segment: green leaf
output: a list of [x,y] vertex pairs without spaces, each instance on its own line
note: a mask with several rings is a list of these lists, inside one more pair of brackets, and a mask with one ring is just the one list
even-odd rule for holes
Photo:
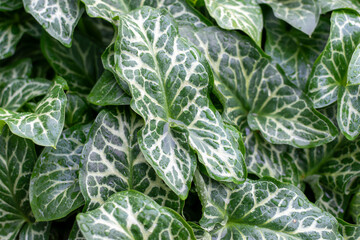
[[349,212],[353,219],[356,224],[360,225],[360,191],[355,194],[354,195],[350,203]]
[[46,94],[48,89],[52,84],[49,80],[39,78],[33,79],[24,79],[18,78],[16,79],[11,79],[10,81],[6,81],[2,84],[0,84],[0,107],[12,111],[16,111],[20,109],[25,103],[34,98]]
[[213,27],[208,27],[194,32],[188,31],[183,33],[188,33],[187,37],[193,43],[205,54],[213,70],[215,87],[215,92],[224,106],[223,119],[242,130],[247,123],[253,131],[259,130],[264,138],[271,143],[278,144],[289,144],[296,147],[313,147],[329,142],[334,139],[337,134],[337,128],[326,118],[313,109],[311,101],[297,88],[291,83],[265,53],[260,49],[249,39],[245,36]]
[[351,9],[357,11],[359,14],[360,12],[360,2],[357,0],[318,0],[319,4],[321,8],[321,13],[324,14],[331,11],[338,9]]
[[260,7],[255,0],[219,0],[215,1],[211,0],[205,0],[206,6],[210,14],[216,21],[220,27],[225,29],[232,30],[241,30],[251,37],[255,41],[258,46],[261,46],[262,31],[263,25],[263,19],[262,12]]
[[188,222],[188,223],[191,227],[192,228],[196,239],[199,240],[211,240],[211,235],[205,230],[198,225],[192,222]]
[[203,216],[200,221],[200,225],[211,233],[213,239],[265,239],[342,239],[337,230],[337,222],[335,218],[328,213],[323,211],[311,203],[300,190],[291,185],[281,183],[270,178],[265,178],[258,181],[247,180],[244,184],[238,185],[231,189],[222,184],[201,175],[198,171],[195,175],[195,184],[201,200],[203,208]]
[[71,91],[75,91],[83,94],[89,93],[92,87],[100,76],[102,69],[99,57],[101,49],[88,39],[79,34],[75,34],[73,44],[71,48],[64,47],[55,40],[46,34],[43,34],[41,41],[41,48],[44,55],[52,67],[58,75],[64,77],[68,82]]
[[136,190],[149,196],[159,204],[169,207],[179,212],[182,210],[182,204],[179,198],[165,185],[146,161],[140,150],[137,140],[137,133],[143,126],[143,120],[127,107],[123,107],[110,110],[104,110],[100,112],[95,121],[88,136],[83,152],[84,157],[81,164],[80,177],[80,186],[86,202],[86,209],[94,209],[105,202],[114,193],[127,190]]
[[22,78],[26,78],[30,77],[32,70],[32,63],[30,58],[24,58],[19,60],[18,60],[0,68],[0,83],[11,79]]
[[360,237],[360,226],[358,225],[356,225],[350,224],[340,219],[338,219],[339,225],[339,231],[342,235],[344,238],[344,240],[358,240]]
[[165,207],[162,207],[149,197],[135,191],[125,191],[113,195],[98,209],[85,213],[78,214],[77,221],[84,236],[88,239],[168,239],[172,238],[177,239],[195,239],[194,233],[189,225],[174,211]]
[[269,5],[272,9],[276,17],[281,19],[285,21],[291,25],[295,28],[301,31],[310,36],[311,36],[317,25],[319,20],[320,12],[320,8],[317,3],[317,0],[293,0],[289,1],[277,0],[257,0],[258,3],[263,3]]
[[15,239],[22,226],[26,222],[30,222],[29,216],[30,214],[30,206],[28,196],[28,191],[31,173],[36,160],[36,154],[34,144],[30,141],[16,136],[11,133],[7,127],[5,127],[0,136],[0,239]]
[[335,191],[330,187],[321,183],[320,182],[321,175],[313,175],[306,178],[305,182],[309,183],[314,193],[316,201],[315,204],[320,208],[330,213],[334,216],[339,218],[343,218],[349,203],[350,196],[340,192]]
[[45,97],[38,104],[34,113],[19,113],[0,108],[0,122],[3,121],[7,124],[12,132],[17,135],[31,140],[38,145],[55,147],[62,131],[65,119],[65,108],[67,100],[64,92],[67,88],[66,81],[60,77],[56,77],[52,86]]
[[144,7],[127,15],[123,15],[120,20],[118,36],[115,46],[115,59],[117,72],[129,85],[133,99],[130,106],[145,120],[145,125],[140,131],[139,143],[147,161],[151,164],[157,173],[182,199],[186,198],[196,165],[196,153],[200,162],[204,164],[209,175],[219,181],[236,182],[242,182],[246,176],[246,172],[242,154],[239,150],[239,145],[237,141],[225,127],[219,114],[211,109],[208,97],[208,88],[212,80],[211,72],[207,62],[189,42],[179,36],[175,21],[165,9],[155,10],[151,8]]
[[11,11],[21,8],[23,6],[21,1],[19,0],[1,0],[0,5],[0,12],[3,11]]
[[104,71],[104,72],[91,91],[87,98],[90,103],[101,106],[114,105],[129,105],[131,98],[119,85],[117,81],[114,76],[114,74],[109,71]]
[[72,43],[72,38],[73,32],[81,16],[83,11],[80,7],[79,0],[55,0],[51,1],[31,0],[23,0],[25,10],[29,13],[36,19],[51,36],[60,42],[66,47],[70,47]]
[[57,145],[57,149],[48,147],[43,150],[35,166],[31,177],[30,188],[30,202],[33,213],[37,221],[49,221],[59,219],[65,217],[72,212],[84,204],[84,199],[80,191],[78,175],[79,171],[79,165],[84,144],[85,144],[87,135],[90,129],[91,123],[86,125],[78,125],[72,128],[65,130],[62,134]]
[[76,221],[75,221],[69,235],[68,240],[86,240],[84,236],[82,234]]
[[313,67],[312,72],[309,78],[308,87],[308,94],[312,99],[315,107],[320,108],[329,105],[337,100],[339,90],[341,86],[346,86],[347,82],[347,73],[351,58],[356,47],[360,42],[360,17],[358,14],[348,11],[336,11],[332,13],[331,22],[331,26],[329,40],[325,48],[325,49],[316,61]]
[[330,25],[326,17],[321,18],[317,27],[313,33],[311,38],[302,32],[294,28],[288,29],[288,25],[284,22],[274,17],[270,10],[265,15],[265,28],[267,31],[265,47],[265,52],[271,56],[275,62],[279,64],[284,70],[289,80],[302,90],[305,90],[307,80],[311,71],[311,68],[317,58],[325,47],[329,34]]
[[246,165],[248,173],[254,174],[261,178],[266,176],[270,176],[283,182],[290,183],[296,186],[300,185],[300,175],[296,165],[295,166],[294,159],[296,156],[289,145],[279,145],[271,144],[265,141],[259,134],[255,132],[251,132],[250,129],[246,129],[248,133],[244,142],[246,150]]
[[39,222],[35,223],[26,223],[19,234],[19,240],[45,240],[49,239],[50,234],[50,230],[51,224],[48,222]]
[[65,127],[69,128],[76,125],[77,124],[83,124],[88,123],[93,120],[94,116],[92,110],[86,100],[86,99],[73,92],[69,92],[66,94],[67,100],[67,104],[65,112]]
[[186,0],[145,0],[80,0],[85,4],[87,13],[93,17],[99,17],[113,23],[117,23],[117,19],[120,15],[128,13],[132,10],[139,8],[143,6],[148,6],[158,8],[164,7],[173,15],[179,24],[191,24],[197,27],[204,27],[212,24],[201,15],[201,14],[187,4]]

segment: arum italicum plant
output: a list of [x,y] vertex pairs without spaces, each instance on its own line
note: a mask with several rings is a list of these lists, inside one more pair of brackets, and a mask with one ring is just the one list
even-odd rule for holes
[[355,0],[79,0],[0,0],[0,239],[219,239],[308,239],[360,239],[360,77],[360,2]]

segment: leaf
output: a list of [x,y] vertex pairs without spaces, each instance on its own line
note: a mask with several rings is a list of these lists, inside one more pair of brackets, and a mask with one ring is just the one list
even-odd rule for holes
[[263,19],[262,12],[260,6],[256,2],[256,0],[219,0],[215,1],[209,0],[205,0],[205,3],[210,15],[213,17],[221,28],[231,30],[241,30],[251,37],[255,41],[258,46],[261,46],[262,31],[263,25]]
[[64,92],[67,88],[67,84],[65,80],[60,77],[56,77],[52,86],[45,97],[38,104],[34,113],[19,113],[0,108],[0,122],[3,121],[7,124],[12,132],[17,135],[31,140],[35,143],[42,146],[50,146],[55,147],[62,131],[64,125],[65,117],[66,96]]
[[213,27],[208,27],[194,32],[188,31],[187,38],[198,47],[205,54],[213,70],[214,77],[215,93],[219,98],[224,107],[223,118],[228,122],[242,130],[247,123],[253,131],[259,130],[264,138],[272,144],[287,144],[297,147],[313,147],[329,142],[334,139],[337,134],[337,128],[326,118],[313,109],[311,101],[287,79],[267,55],[245,36]]
[[78,125],[72,128],[65,130],[62,134],[57,145],[57,149],[48,147],[43,150],[35,166],[31,177],[30,188],[30,202],[33,213],[37,221],[49,221],[59,219],[65,217],[72,212],[84,204],[84,199],[80,191],[78,175],[79,173],[79,165],[84,144],[85,144],[87,135],[92,124]]
[[212,239],[276,239],[342,239],[337,230],[337,220],[328,213],[324,212],[310,202],[301,191],[289,184],[284,184],[270,178],[265,178],[258,181],[248,180],[243,184],[235,186],[231,189],[222,184],[201,175],[198,171],[195,175],[195,184],[201,200],[203,208],[203,216],[200,221],[200,225],[211,233]]
[[321,13],[324,14],[331,11],[338,9],[351,9],[357,11],[359,14],[360,12],[360,4],[358,0],[320,0],[318,1],[321,8]]
[[48,222],[39,222],[35,223],[31,223],[33,224],[26,223],[19,234],[19,240],[45,240],[49,239],[50,232],[50,228],[51,224]]
[[22,7],[23,6],[21,1],[17,0],[1,0],[0,7],[0,12],[3,11],[13,11]]
[[80,230],[76,221],[75,222],[71,230],[70,235],[69,234],[68,240],[86,240],[84,236],[82,234]]
[[109,198],[106,203],[99,208],[89,212],[78,214],[77,221],[84,236],[88,239],[164,239],[172,238],[179,239],[195,239],[194,235],[190,226],[174,211],[165,207],[162,207],[150,198],[136,191],[125,191],[115,194]]
[[235,182],[243,182],[246,175],[242,154],[239,150],[238,142],[225,127],[219,114],[211,109],[208,97],[208,87],[212,80],[211,72],[206,61],[194,47],[187,41],[179,36],[174,20],[165,9],[155,10],[151,8],[144,7],[127,15],[123,15],[120,20],[118,36],[115,45],[115,53],[116,71],[129,85],[133,99],[130,106],[145,120],[145,125],[139,134],[139,144],[147,160],[159,175],[173,191],[183,199],[186,198],[196,165],[196,153],[200,162],[205,166],[207,171],[210,176],[220,181]]
[[338,219],[339,225],[339,231],[342,235],[344,238],[344,240],[355,240],[359,239],[360,235],[360,226],[358,225],[356,225],[350,224],[340,219]]
[[334,216],[339,218],[343,218],[349,203],[350,196],[346,195],[341,192],[334,191],[332,188],[320,183],[321,175],[313,175],[306,178],[305,182],[309,183],[315,195],[316,202],[315,203],[318,207],[330,213]]
[[211,235],[206,231],[198,225],[192,222],[188,222],[188,223],[191,227],[192,228],[196,239],[199,240],[211,240]]
[[66,47],[70,47],[72,43],[72,38],[73,32],[81,16],[83,11],[80,6],[79,0],[56,0],[52,1],[30,0],[23,0],[24,7],[26,11],[32,15],[43,27],[51,36],[60,42]]
[[165,185],[146,161],[140,150],[137,140],[137,133],[143,126],[143,120],[127,107],[123,107],[110,110],[104,110],[100,112],[93,124],[83,151],[83,158],[79,177],[81,190],[84,196],[86,204],[86,209],[94,209],[105,202],[110,196],[117,192],[129,190],[136,190],[149,196],[159,204],[173,209],[180,212],[182,208],[182,204],[179,198]]
[[2,84],[0,84],[0,107],[12,111],[16,111],[20,109],[25,103],[34,98],[46,94],[48,89],[52,86],[51,82],[45,79],[38,78],[34,79],[24,79],[19,78],[15,79],[11,79],[10,81],[6,81]]
[[0,68],[0,83],[11,79],[22,78],[26,78],[30,77],[32,70],[32,63],[30,58],[24,58],[19,60],[18,60]]
[[7,127],[4,127],[0,136],[0,239],[15,239],[22,226],[26,222],[30,222],[29,216],[30,212],[30,206],[28,196],[28,191],[31,173],[36,159],[36,154],[34,144],[30,141],[16,136],[11,133]]
[[66,94],[67,100],[67,104],[65,112],[65,127],[69,128],[76,125],[77,124],[84,124],[88,123],[93,120],[94,115],[91,108],[90,107],[85,99],[77,94],[75,93],[69,92]]
[[331,26],[329,40],[324,50],[315,63],[309,78],[308,89],[308,95],[312,98],[315,108],[320,108],[329,105],[337,100],[340,86],[346,84],[347,80],[347,71],[351,58],[356,47],[360,42],[360,23],[358,14],[348,11],[336,11],[332,13],[331,22]]
[[188,4],[185,0],[130,0],[80,0],[85,4],[87,13],[93,17],[99,17],[113,23],[117,23],[117,19],[120,15],[128,13],[132,10],[139,8],[143,6],[148,6],[156,8],[164,7],[172,14],[179,24],[191,24],[197,27],[204,27],[211,24],[208,20],[204,18],[201,14],[191,7]]
[[265,141],[258,133],[254,132],[250,132],[250,129],[246,129],[248,133],[244,142],[246,150],[246,164],[248,173],[256,174],[259,178],[269,176],[279,180],[286,183],[290,183],[297,187],[300,183],[300,175],[296,165],[295,166],[294,160],[295,156],[294,151],[288,150],[292,147],[285,145],[277,145],[271,144]]
[[297,29],[301,31],[310,36],[311,36],[315,29],[318,23],[320,14],[320,8],[318,5],[316,0],[294,0],[290,1],[276,0],[257,0],[257,2],[269,5],[272,9],[274,13],[275,17],[279,18],[283,20]]
[[329,34],[330,25],[327,18],[325,17],[320,18],[318,26],[313,33],[311,38],[302,32],[294,28],[288,29],[288,25],[284,22],[274,17],[270,11],[265,14],[265,28],[267,32],[265,47],[265,52],[271,56],[275,62],[279,64],[284,70],[290,81],[303,91],[306,89],[306,83],[311,71],[311,68],[317,58],[325,47]]
[[351,216],[352,216],[353,220],[356,224],[360,225],[360,191],[358,191],[353,197],[350,203],[349,211]]
[[92,87],[100,75],[101,69],[102,69],[99,56],[101,49],[88,39],[79,34],[75,34],[73,44],[71,48],[64,47],[55,40],[46,34],[43,34],[41,41],[41,48],[44,55],[49,63],[58,75],[61,76],[67,80],[71,91],[75,91],[84,94],[89,93]]
[[101,106],[114,105],[129,105],[131,98],[119,85],[117,81],[114,76],[114,74],[109,71],[104,71],[104,72],[95,85],[88,96],[87,99],[90,103]]

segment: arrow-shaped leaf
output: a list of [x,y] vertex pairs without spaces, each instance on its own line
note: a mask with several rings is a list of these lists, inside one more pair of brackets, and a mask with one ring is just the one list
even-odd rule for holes
[[0,68],[0,83],[11,79],[22,78],[26,78],[30,77],[32,70],[32,63],[30,58],[23,58],[21,59],[16,61],[5,66]]
[[30,178],[36,159],[36,154],[34,145],[31,141],[24,139],[12,134],[6,126],[0,136],[0,239],[15,239],[22,226],[26,222],[31,222],[29,218],[30,212],[30,206],[28,197],[28,193]]
[[142,119],[127,107],[110,110],[104,110],[99,113],[90,131],[83,153],[84,158],[81,165],[80,176],[80,186],[86,202],[87,209],[94,209],[105,202],[113,194],[121,191],[130,190],[136,190],[150,196],[154,200],[161,205],[169,207],[179,212],[182,210],[182,203],[175,193],[170,190],[156,174],[152,168],[146,161],[140,150],[137,140],[137,133],[143,127],[143,123]]
[[38,145],[55,147],[62,131],[65,119],[65,108],[67,100],[64,91],[68,88],[65,80],[60,77],[56,77],[52,86],[43,100],[39,102],[35,110],[35,113],[19,113],[0,108],[0,122],[3,121],[7,124],[12,132],[17,135],[31,140]]
[[165,207],[162,207],[149,197],[135,191],[125,191],[113,195],[99,208],[89,212],[78,214],[77,221],[84,236],[88,239],[168,239],[172,238],[177,239],[188,239],[195,240],[194,234],[190,226],[174,211]]
[[65,112],[65,127],[69,128],[78,124],[84,124],[88,123],[92,121],[94,117],[94,114],[91,108],[87,102],[85,98],[82,97],[75,93],[69,92],[66,94],[67,100],[67,104]]
[[313,147],[329,142],[337,135],[337,129],[328,119],[312,108],[312,103],[305,95],[288,80],[266,54],[245,36],[236,33],[225,31],[215,27],[209,27],[194,31],[183,31],[191,42],[195,44],[206,56],[214,72],[215,91],[224,107],[223,116],[225,120],[242,130],[247,123],[253,131],[259,130],[265,139],[274,144],[288,144],[298,147]]
[[84,204],[84,199],[80,191],[78,175],[81,155],[91,124],[85,125],[78,125],[70,129],[64,131],[57,145],[57,149],[48,147],[43,150],[37,161],[31,178],[30,189],[30,201],[33,213],[37,221],[48,221],[63,218],[73,211],[80,207]]
[[260,7],[255,0],[219,0],[215,1],[211,0],[205,0],[206,6],[210,14],[216,21],[220,27],[225,29],[232,30],[242,30],[247,34],[261,47],[262,30],[263,26],[263,19],[262,12]]
[[311,203],[300,190],[291,185],[281,183],[270,178],[266,178],[258,181],[247,180],[244,184],[237,185],[232,189],[207,177],[203,176],[198,171],[195,175],[195,182],[203,207],[203,216],[200,222],[201,226],[210,231],[213,239],[261,239],[342,239],[337,229],[337,222],[335,218],[328,213],[323,211]]
[[360,2],[357,0],[318,0],[318,2],[321,8],[321,13],[324,14],[331,11],[339,9],[349,9],[357,11],[360,15]]
[[147,161],[153,166],[159,176],[182,198],[186,198],[196,165],[196,151],[199,161],[203,163],[210,176],[220,181],[237,182],[243,181],[246,173],[242,154],[239,150],[238,143],[225,127],[219,114],[211,109],[208,97],[208,88],[212,78],[207,62],[193,46],[179,36],[174,20],[165,9],[155,10],[146,6],[127,15],[123,15],[120,20],[118,38],[115,44],[115,60],[118,74],[128,83],[133,98],[131,106],[145,121],[145,125],[140,132],[139,143]]
[[81,16],[83,11],[80,7],[79,0],[54,0],[50,1],[48,0],[44,1],[40,0],[23,0],[25,10],[33,16],[43,27],[49,34],[60,42],[65,46],[70,47],[72,43],[72,38],[73,32]]
[[19,240],[48,240],[50,235],[51,224],[48,222],[37,222],[35,223],[26,223],[21,230],[19,234]]
[[342,235],[344,239],[345,240],[358,240],[360,236],[360,226],[358,225],[356,225],[350,224],[340,219],[338,219],[339,225],[339,231]]

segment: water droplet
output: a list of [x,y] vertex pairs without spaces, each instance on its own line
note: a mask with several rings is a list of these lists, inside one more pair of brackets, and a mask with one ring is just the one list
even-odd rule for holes
[[83,232],[88,232],[90,230],[88,226],[85,224],[81,224],[81,228]]
[[298,200],[298,204],[300,207],[303,206],[304,202],[304,200],[299,198]]

